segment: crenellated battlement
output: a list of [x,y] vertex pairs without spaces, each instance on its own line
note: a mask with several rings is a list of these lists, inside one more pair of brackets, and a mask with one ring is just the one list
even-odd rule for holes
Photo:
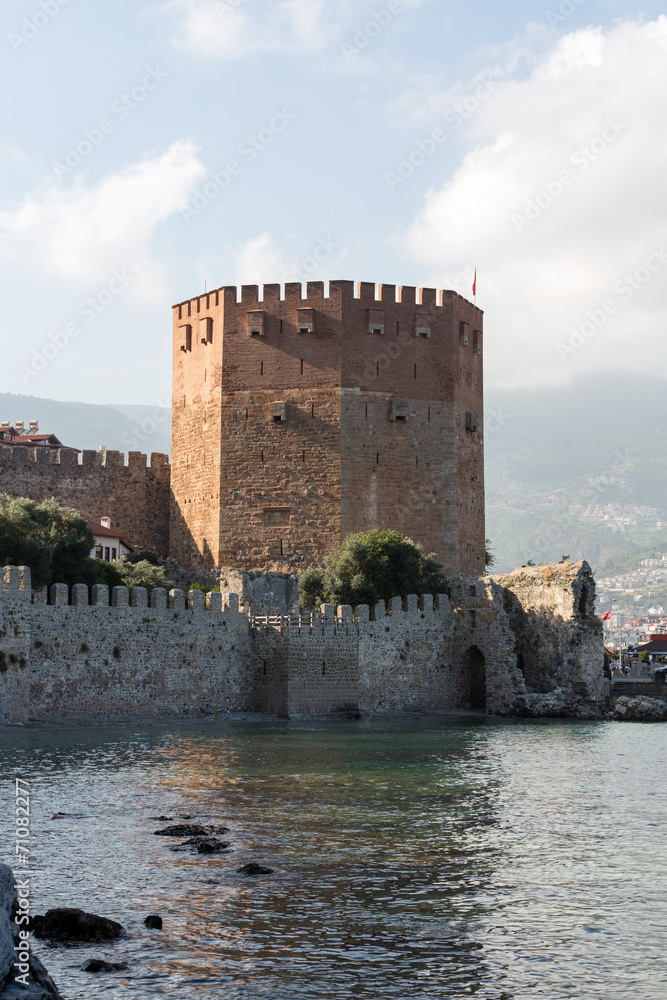
[[68,469],[76,467],[83,468],[87,471],[95,471],[101,468],[110,469],[127,469],[138,470],[144,469],[163,470],[169,475],[169,456],[163,453],[151,453],[150,458],[145,454],[138,452],[130,452],[126,454],[120,451],[102,449],[98,451],[90,449],[79,452],[66,448],[47,448],[40,446],[13,446],[0,443],[0,465],[13,464],[19,465],[56,466]]
[[418,307],[437,310],[453,305],[457,311],[481,322],[484,312],[455,291],[368,282],[357,282],[341,279],[328,282],[314,281],[303,284],[299,282],[275,283],[260,285],[224,286],[176,304],[172,307],[179,320],[203,315],[221,307],[235,308],[240,305],[248,309],[263,307],[270,310],[279,307],[281,303],[307,308],[322,309],[340,304],[350,307],[393,306],[412,308]]

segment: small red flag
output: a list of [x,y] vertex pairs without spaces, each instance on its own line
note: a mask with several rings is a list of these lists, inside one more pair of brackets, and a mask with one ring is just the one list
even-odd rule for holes
[[602,617],[602,621],[610,620],[611,618],[611,610],[610,610]]
[[475,272],[474,279],[472,287],[473,295],[476,296],[476,269],[475,267]]

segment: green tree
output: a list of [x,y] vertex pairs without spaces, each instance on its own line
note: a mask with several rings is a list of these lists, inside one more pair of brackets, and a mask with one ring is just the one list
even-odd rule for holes
[[650,655],[648,651],[642,650],[639,654],[639,661],[646,664],[650,663]]
[[94,544],[94,536],[83,517],[75,510],[62,506],[54,499],[39,502],[25,498],[13,498],[0,493],[0,564],[25,565],[30,567],[33,587],[37,588],[55,583],[97,583],[96,561],[89,557]]
[[146,587],[149,591],[155,588],[164,588],[170,591],[174,586],[173,581],[169,579],[163,567],[146,560],[141,560],[137,562],[131,562],[124,557],[112,563],[112,569],[118,573],[121,581],[120,585],[126,586],[130,589],[134,587]]
[[300,574],[300,605],[303,610],[317,608],[321,603],[342,604],[370,604],[411,593],[443,593],[448,591],[446,579],[442,573],[442,566],[434,553],[425,554],[421,546],[397,531],[376,529],[366,533],[357,533],[347,536],[340,548],[327,556],[323,567],[309,569]]

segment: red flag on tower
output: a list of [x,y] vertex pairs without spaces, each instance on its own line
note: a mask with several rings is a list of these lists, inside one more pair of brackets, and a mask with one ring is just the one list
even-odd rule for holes
[[476,267],[474,277],[472,288],[473,294],[473,296],[476,296]]
[[602,621],[610,620],[611,618],[611,610],[610,610],[602,617]]

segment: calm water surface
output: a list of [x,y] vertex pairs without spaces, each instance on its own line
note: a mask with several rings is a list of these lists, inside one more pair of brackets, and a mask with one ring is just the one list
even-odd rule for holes
[[[61,905],[79,906],[121,921],[130,935],[111,946],[56,949],[35,945],[68,1000],[145,998],[307,1000],[326,998],[583,998],[587,1000],[662,1000],[667,997],[666,762],[667,727],[600,723],[508,723],[470,718],[336,723],[216,723],[206,726],[132,727],[54,732],[11,729],[0,732],[0,769],[3,797],[0,832],[3,862],[13,863],[13,777],[31,781],[34,912]],[[171,839],[153,836],[164,814],[230,826],[230,852],[209,857],[174,852]],[[129,972],[92,976],[80,967],[91,956],[129,963]],[[249,860],[267,864],[276,874],[251,880],[236,873]],[[142,919],[151,912],[164,916],[164,931],[146,931]],[[75,814],[51,823],[50,809]]]

